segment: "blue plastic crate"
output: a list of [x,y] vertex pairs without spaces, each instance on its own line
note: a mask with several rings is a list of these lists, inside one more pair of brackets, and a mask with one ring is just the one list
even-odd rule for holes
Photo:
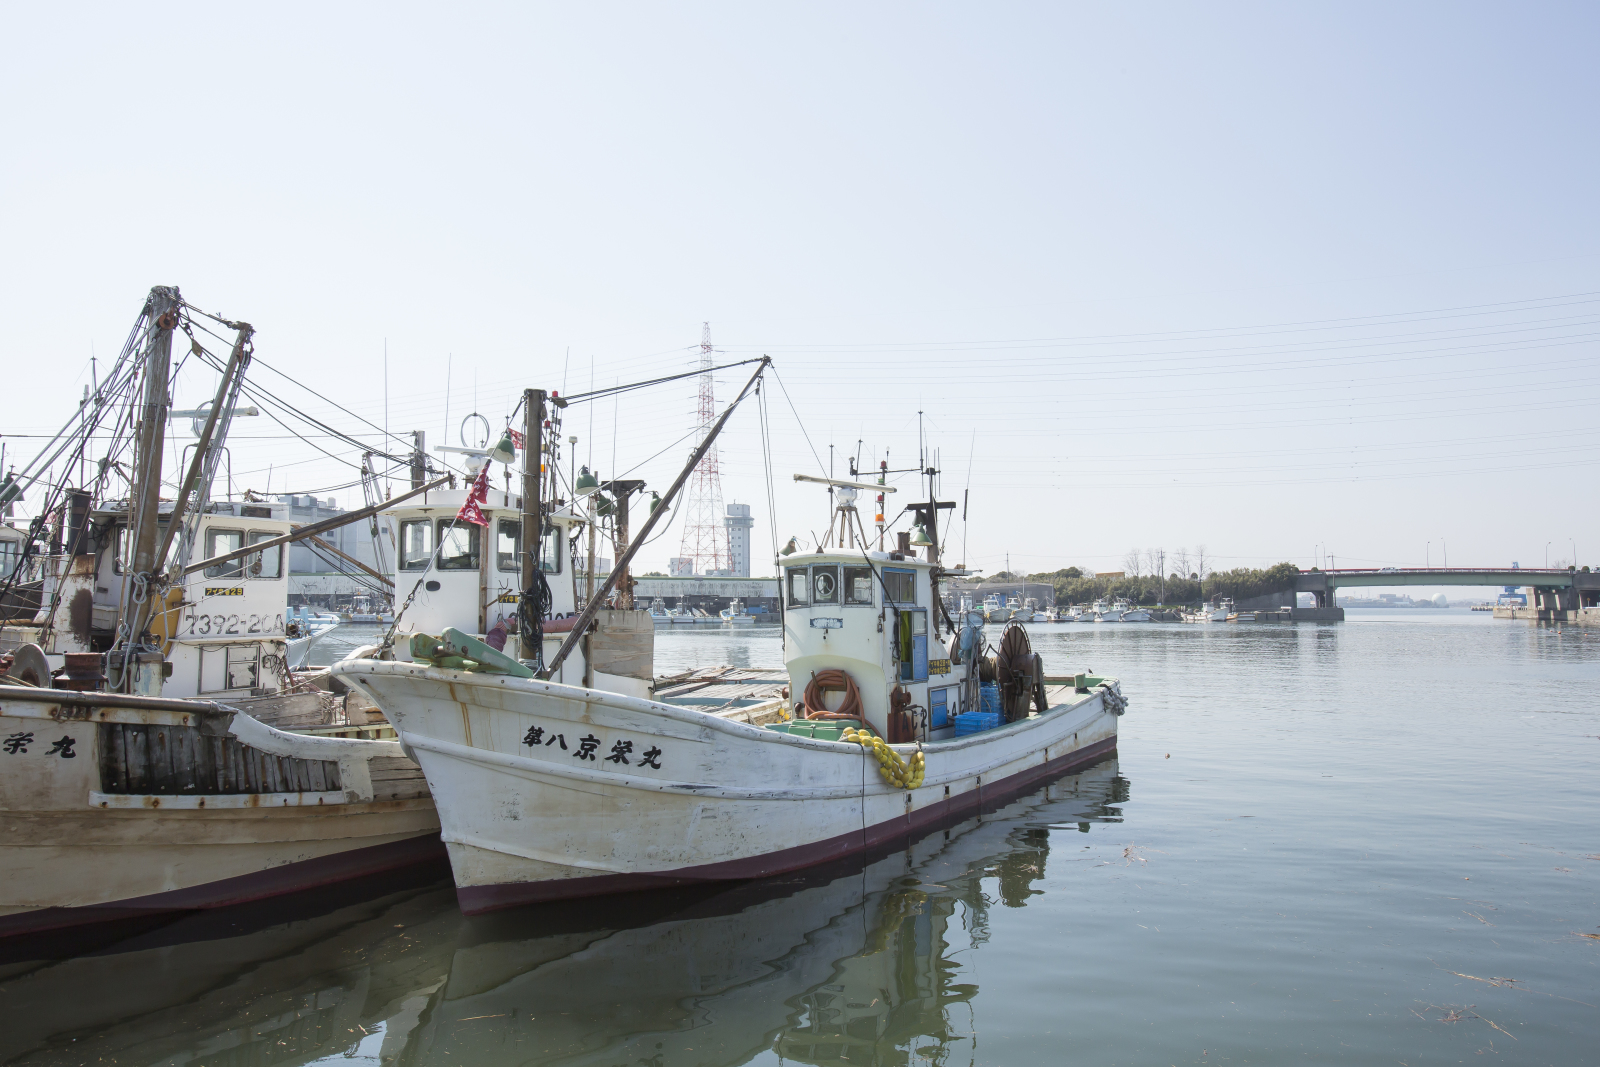
[[1001,716],[997,713],[973,712],[961,713],[955,717],[955,728],[957,737],[996,728],[1001,725]]

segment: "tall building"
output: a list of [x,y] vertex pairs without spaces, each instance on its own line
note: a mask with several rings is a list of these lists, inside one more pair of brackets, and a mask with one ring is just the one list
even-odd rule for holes
[[725,523],[731,561],[729,576],[747,578],[751,576],[751,532],[754,522],[749,504],[727,504]]
[[694,562],[693,558],[674,557],[669,560],[669,575],[673,577],[689,577],[694,576]]

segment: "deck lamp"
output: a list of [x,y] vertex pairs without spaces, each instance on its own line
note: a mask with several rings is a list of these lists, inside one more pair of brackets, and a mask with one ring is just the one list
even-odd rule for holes
[[504,433],[488,456],[490,460],[506,464],[512,463],[515,458],[515,444],[509,427]]
[[652,491],[651,496],[651,500],[649,506],[649,512],[652,516],[662,504],[662,500],[658,492]]
[[591,494],[595,497],[594,509],[596,514],[603,517],[610,516],[614,510],[614,503],[609,497],[602,493]]
[[577,497],[584,498],[593,494],[599,489],[598,478],[584,465],[576,480],[575,487],[575,493]]
[[931,547],[933,543],[928,534],[923,524],[917,524],[914,528],[910,540],[910,544],[917,547]]

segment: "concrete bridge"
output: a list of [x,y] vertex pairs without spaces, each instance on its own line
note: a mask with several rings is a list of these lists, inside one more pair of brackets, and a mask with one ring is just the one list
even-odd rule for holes
[[1319,608],[1335,608],[1335,589],[1342,587],[1459,586],[1532,587],[1534,600],[1529,606],[1530,617],[1563,620],[1584,608],[1600,606],[1600,573],[1562,569],[1504,568],[1380,568],[1301,571],[1297,577],[1295,591],[1314,594]]

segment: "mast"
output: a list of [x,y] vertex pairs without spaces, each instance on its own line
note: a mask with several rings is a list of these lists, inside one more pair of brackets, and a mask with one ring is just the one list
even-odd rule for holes
[[616,482],[619,491],[614,493],[616,508],[614,535],[615,548],[619,561],[614,569],[617,573],[615,584],[616,590],[616,607],[621,610],[630,610],[634,607],[632,593],[632,583],[628,565],[632,555],[629,551],[629,507],[630,487],[627,482]]
[[174,562],[174,578],[192,554],[200,516],[209,498],[223,442],[226,438],[234,408],[251,354],[250,343],[254,329],[249,323],[233,323],[237,337],[201,434],[190,467],[177,497],[156,558],[158,562],[165,561],[175,537],[182,531],[178,557]]
[[[159,510],[164,438],[170,403],[170,360],[173,329],[177,326],[181,296],[177,287],[157,286],[151,289],[145,308],[149,323],[145,367],[145,391],[136,443],[133,494],[130,506],[131,548],[127,583],[117,642],[122,654],[119,688],[131,689],[135,681],[127,669],[129,653],[150,651],[141,647],[157,597]],[[154,695],[159,695],[161,653],[156,649],[154,666]]]
[[539,556],[542,546],[542,511],[540,497],[540,484],[543,460],[543,428],[546,394],[543,390],[525,389],[523,397],[524,417],[524,467],[522,479],[521,523],[523,545],[521,576],[521,598],[519,602],[519,657],[542,659],[542,619],[535,617],[530,620],[530,613],[534,612],[532,594],[539,567]]

